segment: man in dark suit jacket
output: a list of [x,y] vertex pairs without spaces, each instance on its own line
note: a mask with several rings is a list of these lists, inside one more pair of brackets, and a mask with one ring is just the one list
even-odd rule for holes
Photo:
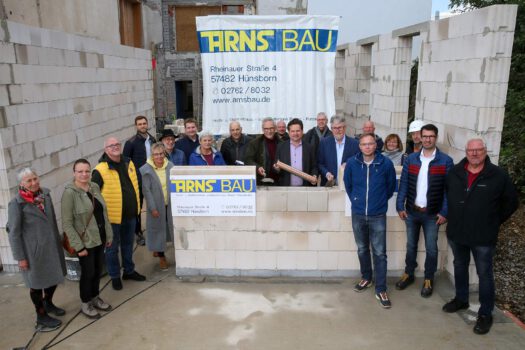
[[347,159],[359,152],[359,143],[356,139],[346,136],[346,122],[344,117],[332,116],[330,123],[333,136],[327,137],[320,140],[317,156],[317,163],[321,177],[321,185],[325,185],[327,181],[337,180],[338,170],[341,165],[346,162]]
[[[315,153],[311,145],[302,139],[303,135],[303,124],[300,119],[294,118],[287,125],[288,132],[290,139],[280,143],[277,148],[276,159],[301,171],[313,176],[317,177],[318,172],[317,170]],[[278,182],[279,186],[302,186],[315,185],[316,182],[310,183],[295,175],[293,175],[281,169],[277,165],[273,165],[275,169],[281,173]]]

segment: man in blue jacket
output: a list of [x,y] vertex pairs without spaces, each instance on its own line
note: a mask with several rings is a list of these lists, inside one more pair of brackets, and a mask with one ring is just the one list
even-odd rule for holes
[[375,150],[377,146],[375,136],[369,132],[360,136],[359,143],[359,148],[361,152],[347,160],[344,175],[345,188],[352,205],[352,225],[360,263],[361,279],[354,287],[355,292],[361,292],[371,286],[373,273],[371,259],[370,244],[372,247],[375,277],[375,296],[383,308],[391,308],[391,303],[386,290],[387,259],[386,250],[386,214],[388,207],[388,201],[394,193],[396,185],[396,175],[392,161]]
[[[154,137],[148,132],[149,127],[147,118],[142,115],[138,115],[134,121],[137,133],[126,141],[124,147],[122,154],[133,161],[137,170],[137,177],[139,182],[140,202],[140,207],[142,208],[143,199],[142,188],[142,182],[141,175],[138,169],[144,165],[151,154],[151,147],[156,141]],[[137,220],[135,228],[135,232],[137,244],[141,245],[145,245],[145,239],[142,233],[141,215],[137,215]]]
[[325,186],[327,182],[336,182],[339,168],[349,158],[359,152],[359,142],[352,137],[346,137],[346,122],[344,117],[333,116],[330,122],[333,135],[320,140],[317,156],[317,162],[319,171],[321,175],[321,185]]
[[433,289],[434,275],[437,269],[438,250],[437,243],[439,226],[446,222],[447,212],[447,203],[445,195],[445,177],[453,166],[453,162],[451,158],[436,147],[436,141],[438,134],[438,128],[432,124],[426,124],[421,129],[422,151],[409,154],[403,165],[396,205],[396,209],[400,218],[405,221],[407,230],[406,263],[405,271],[401,278],[396,284],[397,290],[402,290],[414,282],[414,273],[417,266],[417,251],[421,226],[424,234],[426,255],[425,262],[424,281],[421,291],[421,296],[426,298],[432,295]]

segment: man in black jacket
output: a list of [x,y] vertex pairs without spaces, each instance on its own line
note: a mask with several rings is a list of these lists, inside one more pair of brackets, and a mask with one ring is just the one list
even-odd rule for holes
[[455,298],[443,306],[443,311],[452,313],[469,307],[469,273],[470,253],[473,255],[479,280],[479,299],[480,305],[477,321],[473,329],[475,334],[484,334],[490,331],[492,323],[492,313],[494,306],[495,292],[493,272],[493,259],[500,225],[509,218],[518,206],[518,200],[517,193],[507,173],[502,169],[491,163],[487,155],[487,147],[482,139],[472,139],[467,142],[466,149],[466,157],[449,172],[446,181],[446,190],[448,202],[448,216],[447,237],[454,256]]
[[324,112],[317,113],[316,121],[317,125],[311,129],[306,133],[304,137],[307,142],[312,146],[315,154],[317,154],[317,150],[321,139],[328,137],[333,135],[332,131],[328,128],[328,118]]
[[249,135],[242,134],[242,127],[238,121],[232,121],[229,126],[230,136],[222,142],[220,151],[227,165],[244,165],[244,160],[245,150],[248,144],[252,139]]
[[[140,205],[142,209],[143,197],[142,190],[141,175],[138,170],[145,164],[151,153],[151,147],[156,141],[154,137],[148,132],[148,119],[144,116],[140,115],[135,118],[135,126],[137,131],[136,134],[126,141],[123,151],[124,156],[132,160],[136,167],[137,171],[137,176],[139,183],[140,201]],[[135,231],[137,244],[144,245],[145,241],[142,232],[141,218],[139,213],[137,220]]]

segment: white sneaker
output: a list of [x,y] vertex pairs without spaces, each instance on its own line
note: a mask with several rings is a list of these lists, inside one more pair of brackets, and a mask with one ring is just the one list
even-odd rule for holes
[[82,303],[81,308],[82,313],[89,318],[95,319],[100,317],[100,315],[93,307],[92,302],[87,302],[89,303]]
[[108,311],[112,309],[111,305],[106,303],[98,296],[91,300],[92,306],[97,309],[103,311]]

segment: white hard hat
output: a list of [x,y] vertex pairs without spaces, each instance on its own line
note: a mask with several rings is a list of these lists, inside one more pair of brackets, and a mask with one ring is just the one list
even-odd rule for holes
[[422,120],[414,120],[414,121],[410,123],[408,132],[410,133],[420,131],[421,129],[425,124]]

